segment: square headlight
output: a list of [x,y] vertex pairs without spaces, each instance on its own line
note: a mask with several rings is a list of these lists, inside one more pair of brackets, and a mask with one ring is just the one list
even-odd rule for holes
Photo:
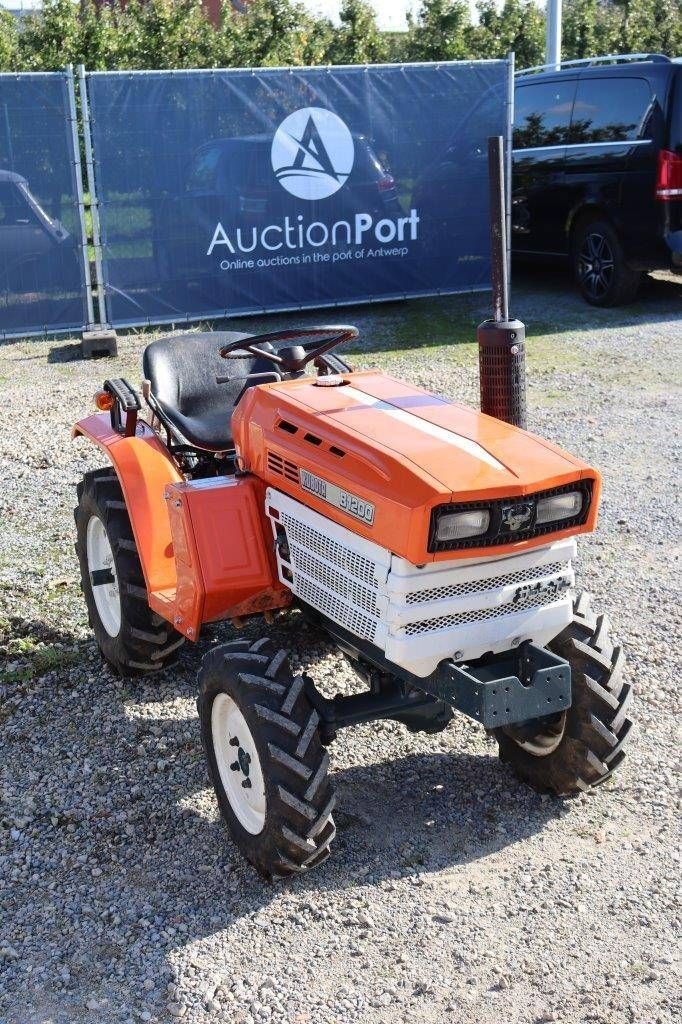
[[537,525],[575,517],[581,512],[583,505],[583,494],[579,491],[572,491],[539,499],[537,503],[536,521]]
[[443,514],[438,517],[435,536],[436,541],[440,543],[446,543],[481,535],[487,532],[490,522],[490,512],[486,509],[478,509],[464,512]]

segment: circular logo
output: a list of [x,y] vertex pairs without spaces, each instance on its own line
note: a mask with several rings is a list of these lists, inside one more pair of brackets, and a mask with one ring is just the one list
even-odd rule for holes
[[334,194],[344,185],[352,170],[354,161],[354,145],[352,135],[345,123],[335,114],[323,108],[307,107],[293,112],[281,123],[274,136],[271,152],[273,170],[282,187],[298,198],[308,200],[324,199]]

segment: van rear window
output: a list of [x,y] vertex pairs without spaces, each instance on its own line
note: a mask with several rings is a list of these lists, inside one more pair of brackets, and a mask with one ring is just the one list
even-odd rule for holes
[[589,144],[614,141],[628,141],[650,138],[649,129],[654,107],[655,98],[646,80],[637,78],[605,78],[579,79],[573,110],[569,141],[573,144]]

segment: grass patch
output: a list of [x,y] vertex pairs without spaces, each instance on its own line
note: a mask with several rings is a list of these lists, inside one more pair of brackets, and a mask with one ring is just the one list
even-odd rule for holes
[[51,671],[70,667],[80,660],[81,655],[75,643],[50,642],[39,638],[26,631],[26,625],[22,620],[0,619],[0,655],[5,666],[0,672],[0,681],[7,683],[21,683],[44,675]]

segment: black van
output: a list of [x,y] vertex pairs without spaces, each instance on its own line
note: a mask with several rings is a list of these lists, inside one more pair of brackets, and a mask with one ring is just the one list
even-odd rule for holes
[[568,258],[583,298],[596,306],[614,306],[634,299],[644,273],[661,268],[682,273],[682,59],[674,60],[658,55],[634,55],[568,63],[558,71],[531,69],[516,76],[513,148],[512,247],[514,258]]

